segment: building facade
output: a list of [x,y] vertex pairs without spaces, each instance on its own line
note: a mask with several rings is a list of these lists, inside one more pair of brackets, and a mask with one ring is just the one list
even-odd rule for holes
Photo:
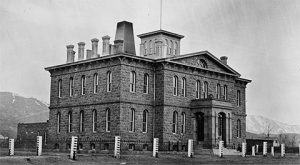
[[[166,31],[160,30],[138,35],[141,40],[140,49],[140,55],[136,55],[135,51],[132,22],[118,22],[114,44],[110,44],[110,36],[102,36],[102,53],[98,55],[98,39],[92,39],[92,50],[85,51],[83,42],[78,43],[78,61],[75,61],[74,45],[67,45],[67,63],[47,68],[51,75],[50,111],[49,120],[49,141],[53,142],[52,146],[62,150],[67,149],[70,144],[64,143],[65,139],[69,139],[73,136],[77,136],[86,142],[79,144],[79,148],[102,150],[112,147],[101,143],[106,140],[113,140],[115,136],[121,136],[121,139],[132,142],[131,149],[138,148],[134,142],[144,142],[143,148],[155,138],[159,138],[160,142],[186,142],[189,138],[199,142],[195,144],[205,148],[211,148],[216,146],[219,140],[224,140],[226,147],[235,147],[246,139],[246,85],[252,81],[240,78],[240,74],[227,65],[227,57],[223,56],[219,59],[207,51],[198,52],[184,55],[180,55],[180,41],[184,36]],[[102,142],[93,144],[97,139]]]

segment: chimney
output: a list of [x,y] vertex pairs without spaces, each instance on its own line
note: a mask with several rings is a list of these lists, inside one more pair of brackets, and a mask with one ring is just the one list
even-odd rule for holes
[[78,61],[84,60],[84,49],[85,43],[83,42],[79,42],[78,45]]
[[123,40],[115,40],[114,43],[115,49],[115,53],[123,53],[124,51],[124,44]]
[[67,50],[67,63],[71,63],[74,62],[74,54],[75,54],[73,50],[74,46],[75,45],[68,45],[66,46]]
[[122,47],[123,53],[128,53],[134,55],[136,55],[135,48],[134,38],[133,29],[133,24],[130,22],[124,21],[122,22],[118,22],[117,27],[115,38],[115,42],[116,41],[119,43],[118,39],[123,41],[123,49]]
[[110,37],[107,35],[102,37],[103,42],[102,55],[104,56],[105,55],[109,55],[110,53]]
[[91,58],[95,58],[98,57],[97,50],[98,52],[98,41],[100,41],[96,38],[95,38],[91,40],[92,44],[92,54]]
[[220,57],[221,62],[226,65],[227,65],[227,61],[228,57],[227,56],[224,56]]
[[86,57],[87,59],[91,59],[92,55],[92,50],[87,49],[86,52]]

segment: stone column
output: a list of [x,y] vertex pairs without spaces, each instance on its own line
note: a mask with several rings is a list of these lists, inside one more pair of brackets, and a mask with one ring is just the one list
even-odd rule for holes
[[[229,116],[226,116],[226,141],[227,145],[226,143],[227,147],[229,144]],[[228,114],[227,113],[227,115],[228,115]]]
[[229,138],[231,144],[232,142],[232,119],[230,114],[229,119],[229,125],[230,123],[229,132]]

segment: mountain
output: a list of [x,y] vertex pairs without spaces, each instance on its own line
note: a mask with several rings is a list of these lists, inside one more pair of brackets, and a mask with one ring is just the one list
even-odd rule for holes
[[17,128],[17,124],[20,123],[44,122],[48,121],[49,112],[48,105],[34,98],[26,98],[10,92],[0,92],[0,134],[4,136],[12,137],[16,137]]
[[252,115],[248,115],[246,119],[246,131],[249,132],[257,134],[262,134],[262,133],[266,134],[269,127],[269,133],[272,134],[293,133],[300,134],[300,125],[291,125],[281,122],[277,121],[261,116]]

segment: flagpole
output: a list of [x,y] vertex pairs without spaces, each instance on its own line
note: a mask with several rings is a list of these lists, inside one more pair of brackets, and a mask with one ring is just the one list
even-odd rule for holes
[[160,31],[162,28],[162,0],[160,0]]

